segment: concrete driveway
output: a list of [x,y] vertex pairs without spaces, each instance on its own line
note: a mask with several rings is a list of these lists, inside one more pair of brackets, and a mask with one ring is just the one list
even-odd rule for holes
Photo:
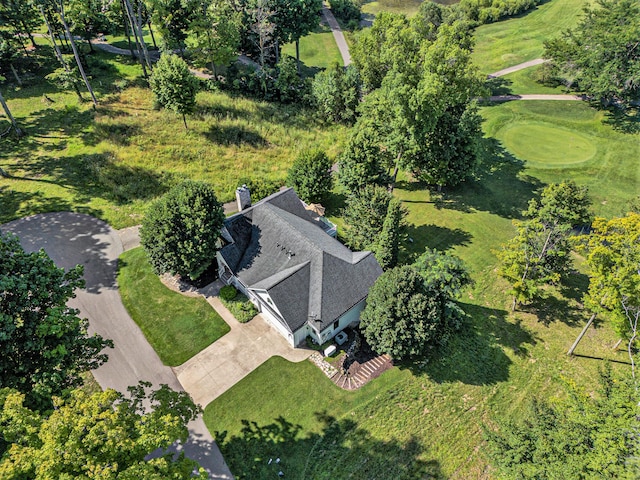
[[173,369],[185,390],[189,392],[196,403],[205,406],[230,388],[272,356],[281,356],[292,362],[299,362],[306,359],[313,353],[311,350],[293,349],[285,339],[259,315],[246,324],[240,324],[222,304],[216,295],[219,284],[211,289],[202,292],[208,301],[231,327],[231,331],[183,364]]
[[[66,212],[35,215],[0,226],[1,232],[12,232],[19,236],[22,246],[28,251],[45,250],[58,266],[68,269],[80,263],[85,266],[86,289],[77,291],[77,297],[69,302],[70,306],[78,308],[82,316],[90,319],[90,333],[96,332],[114,341],[115,348],[108,351],[110,361],[93,372],[96,379],[102,387],[125,392],[127,386],[137,384],[139,380],[149,381],[156,386],[166,384],[176,390],[184,390],[170,367],[164,366],[122,304],[116,281],[117,258],[124,249],[118,232],[102,221],[88,215]],[[209,473],[211,478],[222,479],[233,478],[218,448],[200,417],[188,425],[189,437],[186,443],[175,447],[176,450],[184,451],[187,457],[197,460]],[[127,237],[124,241],[129,245],[135,245],[135,240]]]

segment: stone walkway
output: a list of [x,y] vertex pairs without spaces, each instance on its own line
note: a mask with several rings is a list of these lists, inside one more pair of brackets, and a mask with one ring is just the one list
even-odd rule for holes
[[351,64],[351,57],[349,52],[349,48],[343,33],[338,23],[330,9],[327,6],[325,2],[321,10],[326,22],[331,29],[336,43],[343,59],[344,66],[347,66]]
[[521,63],[498,71],[487,75],[488,79],[500,77],[520,70],[541,64],[546,62],[546,60],[541,58],[536,59]]
[[582,96],[577,95],[557,94],[525,94],[521,95],[508,95],[492,96],[488,99],[493,102],[505,102],[519,100],[539,100],[562,101],[582,101],[586,99]]

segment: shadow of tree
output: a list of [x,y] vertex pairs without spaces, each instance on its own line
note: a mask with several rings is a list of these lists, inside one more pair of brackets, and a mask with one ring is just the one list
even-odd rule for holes
[[281,471],[283,477],[302,480],[347,478],[354,479],[388,479],[443,478],[438,461],[422,461],[424,448],[414,437],[405,442],[395,439],[385,440],[377,439],[368,431],[359,427],[357,423],[349,419],[337,419],[323,412],[316,412],[315,416],[322,423],[322,431],[302,437],[302,427],[291,423],[281,416],[268,425],[262,425],[244,420],[241,433],[230,437],[224,432],[215,432],[215,437],[229,466],[237,479],[276,479]]
[[93,132],[83,135],[83,140],[86,145],[95,145],[101,141],[106,140],[118,146],[129,146],[131,143],[131,137],[143,134],[142,133],[142,129],[138,126],[125,123],[110,123],[103,122],[99,123],[96,123]]
[[42,215],[36,215],[24,218],[2,225],[2,232],[12,232],[18,236],[23,247],[27,251],[36,251],[43,248],[55,263],[60,267],[68,270],[78,264],[84,265],[85,290],[90,293],[98,293],[104,289],[117,289],[116,275],[117,258],[110,259],[110,250],[113,245],[113,235],[117,235],[106,223],[94,217],[79,213],[65,212],[55,212]]
[[507,311],[495,309],[472,304],[459,304],[472,318],[464,324],[460,331],[452,335],[448,343],[436,353],[435,357],[420,367],[414,364],[406,366],[425,373],[436,382],[460,382],[472,385],[490,385],[508,380],[511,361],[502,348],[507,348],[520,357],[526,357],[528,353],[528,346],[534,346],[537,340],[521,324],[518,319],[515,323],[507,320]]
[[265,138],[256,132],[239,125],[212,125],[208,132],[204,133],[204,136],[211,142],[221,145],[234,145],[238,146],[243,145],[249,145],[255,147],[259,147],[264,146],[268,143]]
[[406,241],[401,245],[401,258],[408,262],[414,261],[416,257],[424,252],[425,247],[437,249],[441,251],[446,251],[456,246],[464,246],[469,244],[473,237],[470,233],[459,228],[453,229],[432,224],[422,225],[417,226],[410,223],[405,229],[405,236]]
[[604,123],[611,126],[615,130],[628,134],[635,134],[640,133],[640,107],[624,109],[616,107],[607,108],[607,112],[603,122]]
[[513,92],[510,87],[513,82],[503,77],[495,77],[487,80],[485,85],[490,92],[491,96],[505,95],[509,95]]
[[524,174],[524,162],[513,156],[495,138],[483,138],[480,159],[474,179],[468,181],[440,196],[435,202],[437,208],[445,208],[468,212],[475,210],[486,211],[507,218],[520,218],[530,199],[534,196],[534,192],[545,185],[534,177]]

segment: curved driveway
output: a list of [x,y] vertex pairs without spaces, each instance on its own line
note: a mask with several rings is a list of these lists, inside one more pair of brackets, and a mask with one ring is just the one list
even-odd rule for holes
[[[137,384],[139,380],[150,381],[155,387],[165,383],[175,390],[183,390],[172,370],[163,364],[123,306],[116,283],[117,260],[124,248],[118,232],[102,221],[84,214],[62,212],[35,215],[0,226],[1,232],[12,232],[19,236],[22,245],[26,251],[35,251],[43,248],[58,266],[68,269],[78,264],[84,265],[86,288],[77,292],[77,297],[69,301],[69,305],[80,310],[82,316],[90,319],[90,333],[97,333],[114,341],[115,348],[108,350],[109,361],[93,372],[96,379],[103,388],[111,388],[124,393],[127,386]],[[200,417],[189,424],[189,438],[184,445],[176,446],[177,450],[184,451],[187,457],[197,460],[209,473],[211,478],[228,479],[233,478],[218,448]]]

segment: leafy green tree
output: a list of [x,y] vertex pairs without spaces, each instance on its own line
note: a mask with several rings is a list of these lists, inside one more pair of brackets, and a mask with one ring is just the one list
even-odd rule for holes
[[298,75],[296,64],[296,60],[292,57],[285,55],[280,60],[277,65],[277,77],[273,83],[274,90],[277,94],[278,100],[283,103],[292,103],[301,99],[308,93],[308,83]]
[[579,251],[586,254],[586,262],[589,267],[589,289],[583,300],[587,308],[596,314],[600,314],[609,319],[620,337],[627,340],[627,347],[632,367],[632,372],[635,377],[635,362],[634,358],[640,318],[640,213],[630,213],[624,217],[607,220],[603,218],[596,218],[593,223],[591,233],[574,239]]
[[301,199],[308,203],[322,203],[332,188],[333,180],[331,172],[332,162],[323,151],[317,150],[308,150],[300,153],[289,170],[288,172],[287,185],[293,187]]
[[32,33],[40,27],[41,21],[39,17],[39,13],[36,7],[36,2],[29,0],[0,0],[0,28],[5,28],[24,46],[20,37],[24,36],[28,36],[33,47],[38,47],[34,39]]
[[202,12],[191,22],[190,29],[191,35],[186,39],[193,53],[206,64],[210,65],[211,70],[216,76],[216,64],[227,65],[236,58],[240,43],[240,28],[241,16],[240,12],[234,9],[231,3],[224,0],[212,0],[202,3]]
[[152,22],[158,29],[162,37],[164,44],[166,50],[177,48],[183,50],[185,41],[189,27],[192,21],[196,19],[196,15],[201,11],[198,0],[146,0],[147,8],[151,14]]
[[472,282],[470,275],[461,259],[451,254],[439,252],[437,250],[426,248],[424,253],[420,255],[413,265],[423,278],[426,284],[432,286],[437,291],[441,292],[444,297],[451,299],[458,298],[463,288]]
[[76,68],[68,68],[62,67],[57,69],[45,76],[46,79],[54,83],[62,90],[73,90],[76,94],[80,102],[84,101],[80,90],[80,86],[82,81],[79,73]]
[[62,395],[69,389],[82,384],[81,373],[96,368],[106,362],[108,356],[102,352],[104,348],[113,346],[112,342],[97,335],[88,336],[88,321],[78,317],[79,311],[66,306],[67,301],[75,296],[74,289],[83,287],[82,266],[78,266],[66,272],[56,266],[43,250],[33,253],[25,253],[16,236],[0,234],[0,352],[0,370],[1,386],[15,389],[25,394],[30,406],[46,407],[52,395]]
[[373,248],[376,258],[383,270],[387,270],[396,266],[398,262],[399,247],[401,235],[404,225],[403,220],[407,213],[398,199],[392,198],[389,203],[381,232]]
[[141,243],[156,274],[170,273],[195,280],[206,271],[215,259],[219,234],[225,217],[222,206],[218,201],[213,190],[208,184],[192,181],[186,181],[174,187],[162,197],[151,205],[143,221],[140,233]]
[[633,461],[639,454],[637,405],[639,400],[636,388],[629,379],[613,376],[609,368],[600,373],[598,394],[593,396],[572,384],[567,384],[568,393],[566,400],[551,402],[545,399],[534,400],[528,413],[520,423],[501,423],[497,431],[485,429],[485,437],[488,443],[487,449],[493,464],[503,478],[536,479],[591,479],[595,478],[624,479],[637,479],[640,471]]
[[359,0],[332,0],[330,3],[331,10],[335,17],[341,20],[342,24],[346,25],[346,28],[350,30],[355,30],[360,27],[361,15],[361,6]]
[[378,137],[378,128],[375,124],[380,118],[366,117],[367,121],[361,118],[352,130],[346,147],[339,157],[337,180],[346,190],[354,194],[370,185],[388,185],[390,181],[387,166],[391,160],[389,155]]
[[410,25],[409,21],[404,15],[389,13],[384,11],[377,15],[371,28],[363,30],[356,36],[354,44],[350,50],[351,57],[360,74],[363,84],[367,90],[373,90],[380,87],[385,76],[392,69],[403,70],[405,66],[415,64],[418,53],[419,40]]
[[274,34],[280,44],[295,42],[298,73],[300,69],[299,42],[300,38],[315,30],[319,26],[320,15],[322,8],[322,0],[269,0],[270,7],[274,14],[272,21],[275,27]]
[[[151,384],[143,383],[130,388],[130,395],[126,397],[111,389],[90,395],[82,390],[74,390],[68,399],[54,398],[55,409],[48,414],[37,413],[24,405],[24,395],[8,389],[0,389],[0,436],[5,444],[6,451],[0,462],[0,476],[5,479],[39,478],[76,479],[168,479],[208,478],[205,472],[195,461],[185,458],[183,453],[175,457],[173,453],[147,458],[158,449],[165,450],[177,441],[185,441],[188,435],[186,424],[198,415],[199,410],[185,392],[174,392],[165,385],[159,389],[147,394],[146,390]],[[191,475],[197,469],[197,475]]]
[[518,303],[528,301],[541,295],[545,285],[558,283],[571,266],[569,235],[573,227],[589,223],[591,216],[587,187],[579,186],[573,181],[567,181],[559,184],[551,184],[542,191],[540,200],[531,199],[528,210],[524,214],[528,219],[522,222],[514,222],[517,229],[517,235],[503,246],[497,254],[502,263],[498,273],[511,284],[514,297],[512,308],[516,308]]
[[196,95],[198,88],[198,81],[190,71],[185,61],[176,55],[170,54],[163,54],[157,63],[150,79],[150,85],[153,92],[159,105],[181,115],[186,129],[187,128],[186,115],[194,111],[196,104]]
[[590,96],[605,103],[617,101],[628,107],[640,97],[640,50],[636,47],[640,36],[640,6],[636,0],[598,0],[595,5],[587,4],[584,8],[584,16],[575,29],[565,32],[561,37],[545,42],[545,57],[551,59],[559,76],[572,83]]
[[384,223],[392,196],[385,188],[377,186],[366,186],[355,194],[351,194],[347,200],[343,215],[346,226],[344,230],[344,234],[347,245],[353,249],[358,250],[373,249],[383,228]]
[[443,310],[435,288],[426,285],[421,275],[412,266],[402,266],[384,272],[370,289],[366,306],[361,315],[361,328],[367,341],[376,352],[385,353],[398,360],[424,357],[436,346],[446,340],[449,319]]
[[69,0],[66,14],[70,24],[70,29],[73,34],[82,36],[88,43],[91,51],[94,51],[91,39],[101,33],[110,30],[110,23],[108,18],[103,9],[103,4],[102,0]]
[[332,67],[319,73],[314,77],[312,85],[312,94],[317,108],[320,114],[324,119],[351,125],[355,122],[357,115],[357,108],[359,104],[361,95],[361,85],[358,73],[354,66],[344,67],[336,63]]

